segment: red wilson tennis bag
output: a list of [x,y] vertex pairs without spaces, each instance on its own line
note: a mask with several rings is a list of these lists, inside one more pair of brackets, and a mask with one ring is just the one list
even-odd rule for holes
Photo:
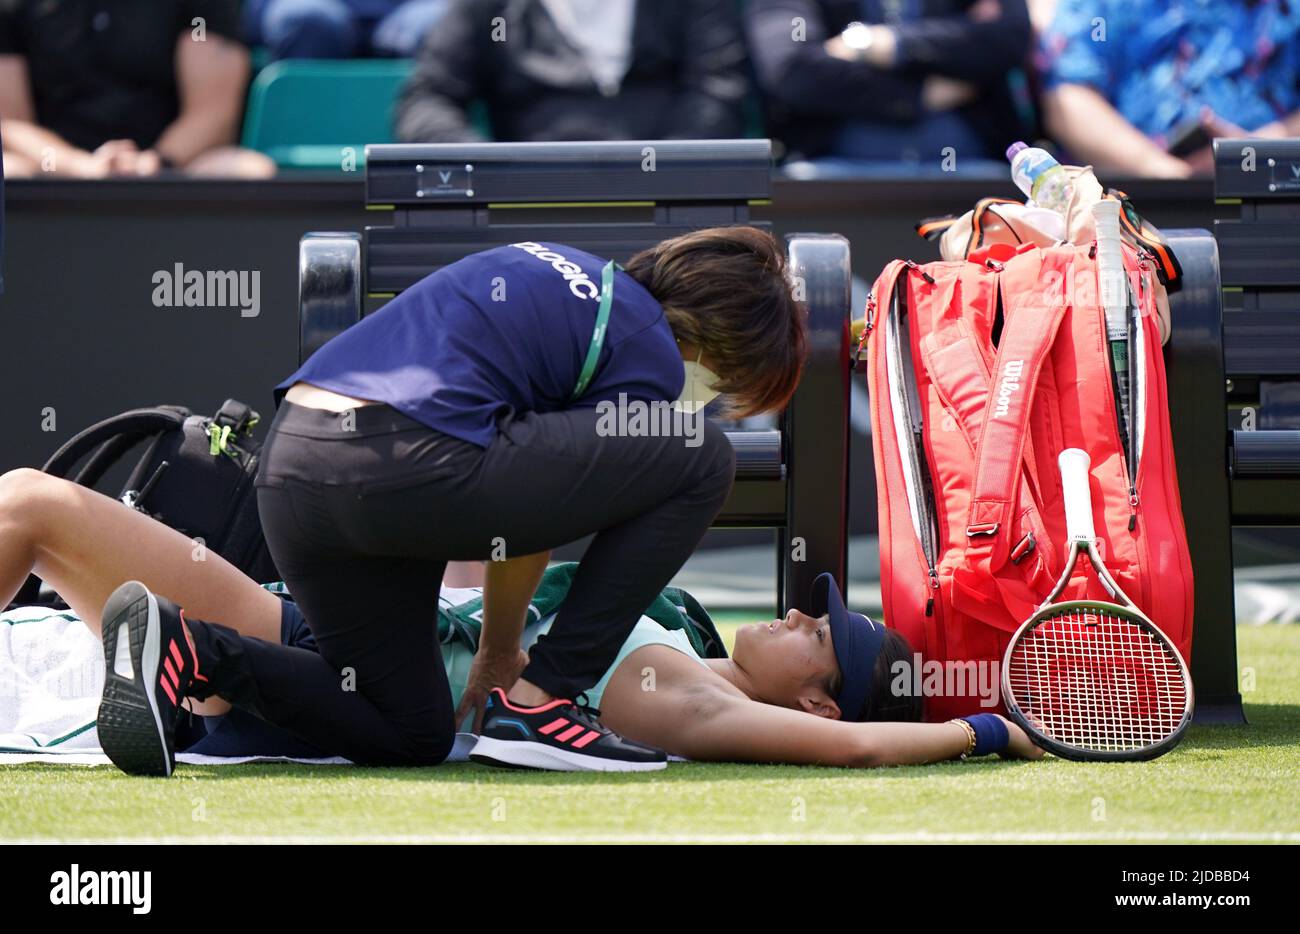
[[[1135,358],[1135,481],[1120,439],[1095,262],[1090,246],[998,245],[974,252],[965,262],[890,262],[873,285],[859,353],[866,349],[878,497],[884,621],[905,635],[926,662],[914,682],[927,688],[926,717],[933,721],[980,711],[1011,635],[1048,594],[1065,565],[1066,531],[1057,456],[1063,448],[1080,447],[1089,453],[1095,525],[1106,565],[1122,587],[1190,660],[1193,601],[1192,574],[1176,476],[1166,400],[1165,372],[1154,305],[1154,270],[1149,259],[1125,247],[1125,261],[1140,314],[1130,351]],[[1107,596],[1083,572],[1061,599]],[[974,673],[986,668],[983,689]]]

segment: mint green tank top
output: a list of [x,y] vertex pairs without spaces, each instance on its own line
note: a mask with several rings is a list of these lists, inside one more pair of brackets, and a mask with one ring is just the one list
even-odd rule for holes
[[[642,615],[624,643],[615,659],[596,684],[584,692],[589,705],[599,709],[602,705],[603,695],[612,676],[625,659],[638,649],[648,645],[665,645],[681,652],[707,669],[708,665],[695,650],[684,630],[669,631],[650,618]],[[465,645],[456,643],[442,645],[442,653],[453,698],[453,706],[458,705],[466,687],[473,654]],[[556,614],[551,614],[526,627],[521,638],[521,647],[527,650],[551,627]],[[461,732],[468,732],[472,726],[472,717],[458,727]]]

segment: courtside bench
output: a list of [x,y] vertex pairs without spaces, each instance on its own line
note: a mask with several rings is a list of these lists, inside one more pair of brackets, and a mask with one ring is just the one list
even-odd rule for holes
[[[374,145],[366,147],[366,205],[390,222],[355,233],[310,233],[301,238],[299,260],[300,363],[334,335],[359,320],[368,306],[396,295],[433,271],[476,251],[524,240],[557,241],[621,262],[640,250],[693,229],[733,224],[771,225],[750,219],[750,207],[769,198],[772,162],[768,140],[668,141]],[[777,614],[803,602],[817,573],[832,572],[842,588],[846,585],[848,507],[850,260],[848,241],[836,235],[799,234],[786,237],[790,269],[808,318],[810,355],[804,378],[776,429],[727,431],[737,455],[737,480],[715,526],[737,528],[769,528],[777,530],[775,573]]]
[[1215,203],[1239,210],[1239,217],[1216,220],[1213,240],[1202,232],[1176,231],[1175,247],[1189,282],[1172,300],[1173,332],[1169,346],[1169,393],[1180,482],[1196,580],[1196,622],[1193,666],[1199,721],[1243,722],[1235,651],[1232,526],[1300,526],[1300,140],[1222,139],[1215,141]]
[[1215,203],[1240,212],[1238,217],[1215,220],[1213,237],[1201,230],[1168,232],[1186,274],[1183,288],[1171,295],[1172,336],[1166,349],[1173,436],[1196,585],[1193,663],[1198,722],[1245,722],[1238,687],[1233,582],[1233,526],[1300,526],[1300,140],[1222,139],[1215,141]]

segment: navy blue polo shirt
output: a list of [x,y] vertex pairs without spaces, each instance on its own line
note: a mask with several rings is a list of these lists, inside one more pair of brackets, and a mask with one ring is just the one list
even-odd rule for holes
[[597,369],[584,395],[571,401],[590,343],[597,312],[604,259],[562,244],[525,242],[484,251],[437,270],[322,346],[293,374],[274,388],[277,407],[288,388],[299,380],[346,395],[383,402],[430,428],[486,448],[496,436],[496,419],[512,412],[547,412],[617,400],[622,392],[629,400],[660,401],[677,399],[685,381],[683,360],[660,304],[626,273],[616,272],[613,304]]

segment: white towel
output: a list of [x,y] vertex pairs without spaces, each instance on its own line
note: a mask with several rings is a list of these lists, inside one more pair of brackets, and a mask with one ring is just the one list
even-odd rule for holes
[[101,643],[74,614],[40,607],[24,607],[0,614],[0,750],[60,752],[98,750],[99,744],[93,728],[103,683],[104,666]]

